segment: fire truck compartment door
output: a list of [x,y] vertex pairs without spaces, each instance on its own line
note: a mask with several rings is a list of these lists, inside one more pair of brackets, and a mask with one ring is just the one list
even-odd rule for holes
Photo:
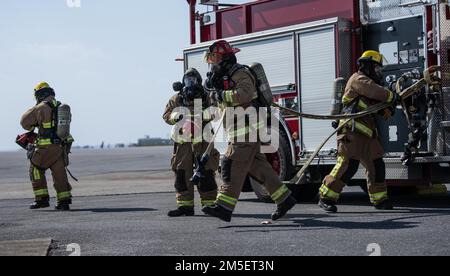
[[[333,83],[336,78],[336,67],[335,28],[329,28],[305,32],[298,34],[299,43],[300,75],[300,88],[301,106],[302,112],[321,115],[330,114],[332,99]],[[314,151],[332,131],[331,122],[329,121],[302,119],[301,124],[303,146],[303,150],[310,151]],[[325,151],[337,148],[336,139],[331,139],[323,149]]]
[[236,55],[239,63],[248,65],[254,62],[258,62],[262,64],[267,75],[270,85],[276,94],[277,88],[283,87],[285,91],[288,85],[295,83],[295,60],[294,37],[291,33],[290,35],[251,42],[242,42],[234,44],[234,46],[242,50]]
[[[277,88],[284,88],[285,91],[289,84],[295,83],[295,64],[294,35],[292,34],[262,39],[234,42],[233,46],[242,50],[237,55],[238,62],[241,64],[248,65],[254,62],[260,63],[263,65],[268,78],[269,82],[275,93],[277,92]],[[208,71],[208,66],[204,61],[205,48],[197,51],[187,52],[185,56],[187,68],[196,68],[200,73],[205,78]]]

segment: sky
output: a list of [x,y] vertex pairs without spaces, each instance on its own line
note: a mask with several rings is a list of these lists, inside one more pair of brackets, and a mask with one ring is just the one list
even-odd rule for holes
[[[47,81],[55,90],[58,100],[71,106],[73,115],[72,132],[78,146],[107,144],[132,143],[145,136],[168,138],[171,130],[161,119],[167,100],[173,95],[172,83],[181,79],[183,71],[183,64],[174,60],[182,57],[182,50],[189,46],[189,20],[188,6],[185,0],[150,1],[146,0],[68,0],[74,3],[81,2],[80,7],[70,8],[66,0],[0,0],[0,92],[2,103],[0,110],[0,151],[16,150],[18,146],[14,143],[16,135],[26,132],[19,125],[22,114],[35,104],[33,89],[40,81]],[[240,3],[250,1],[229,0],[221,2]]]

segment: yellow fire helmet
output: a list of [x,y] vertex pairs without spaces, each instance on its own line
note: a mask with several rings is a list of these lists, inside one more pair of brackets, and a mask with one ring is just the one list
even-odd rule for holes
[[49,84],[46,82],[42,82],[40,83],[34,88],[34,92],[36,92],[42,89],[49,88],[51,88]]
[[385,60],[384,56],[380,53],[376,51],[372,50],[368,50],[367,52],[366,50],[358,60],[359,62],[362,61],[372,61],[380,65],[381,66],[383,66],[383,61]]

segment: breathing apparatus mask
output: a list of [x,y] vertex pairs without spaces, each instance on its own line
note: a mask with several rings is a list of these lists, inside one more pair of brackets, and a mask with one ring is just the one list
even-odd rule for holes
[[34,95],[36,100],[38,104],[45,100],[47,98],[51,96],[55,96],[55,93],[53,89],[51,88],[44,88],[37,91],[35,91]]
[[172,85],[175,92],[179,92],[181,97],[185,103],[193,101],[197,99],[202,99],[205,97],[205,93],[204,89],[202,85],[202,79],[200,75],[197,70],[193,69],[189,69],[183,77],[182,82],[176,82]]
[[187,75],[183,77],[183,82],[184,86],[182,92],[183,96],[188,100],[192,101],[196,99],[202,99],[204,92],[202,84],[201,86],[202,80],[197,77],[193,75]]
[[383,68],[382,66],[374,62],[370,61],[360,61],[359,64],[359,70],[363,73],[368,77],[372,79],[373,81],[379,85],[383,86],[384,83]]
[[221,56],[220,62],[216,63],[209,63],[209,70],[208,75],[207,73],[208,78],[205,85],[208,89],[212,89],[223,90],[223,85],[224,79],[229,73],[232,68],[237,62],[236,56],[234,54],[230,54],[225,57]]

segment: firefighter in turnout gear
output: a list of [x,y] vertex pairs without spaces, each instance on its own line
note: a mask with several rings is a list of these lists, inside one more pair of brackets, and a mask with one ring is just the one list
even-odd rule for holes
[[[202,139],[203,130],[213,132],[212,127],[208,123],[214,119],[213,114],[209,114],[210,100],[203,88],[201,76],[196,69],[188,69],[183,78],[183,83],[174,83],[174,90],[179,92],[170,99],[166,107],[163,118],[166,123],[174,126],[174,131],[171,138],[175,141],[173,156],[171,161],[172,169],[175,173],[175,186],[178,209],[168,212],[169,217],[194,216],[194,185],[191,181],[195,168],[199,166],[199,161],[209,144]],[[215,178],[215,173],[218,169],[220,156],[219,152],[214,148],[211,153],[211,157],[205,165],[204,171],[197,188],[200,194],[202,206],[208,206],[213,204],[217,196],[217,184]],[[195,115],[195,101],[201,104],[200,114]]]
[[70,205],[72,202],[71,186],[69,183],[66,170],[68,163],[68,153],[73,142],[73,138],[69,136],[65,140],[61,140],[56,133],[57,117],[56,112],[60,103],[56,101],[54,91],[47,83],[43,82],[36,86],[34,90],[37,104],[26,112],[22,117],[21,122],[21,126],[28,131],[32,131],[38,127],[38,134],[36,142],[28,147],[28,157],[30,160],[30,176],[35,196],[35,202],[29,209],[37,209],[49,207],[49,193],[45,173],[47,169],[51,170],[55,189],[57,194],[57,201],[56,210],[60,210],[65,211],[70,210]]
[[[351,180],[358,170],[360,163],[366,168],[368,191],[371,203],[379,210],[389,210],[394,209],[388,198],[387,187],[385,183],[385,164],[383,160],[384,152],[378,137],[375,115],[370,115],[352,121],[337,135],[338,145],[338,155],[337,164],[329,175],[325,177],[323,184],[320,190],[320,199],[319,206],[327,212],[337,212],[336,204],[346,183]],[[351,76],[346,86],[343,98],[344,114],[354,113],[366,110],[370,106],[380,102],[393,103],[392,107],[380,113],[386,120],[392,116],[399,98],[398,94],[382,87],[383,80],[382,69],[384,56],[375,51],[366,51],[358,61],[359,71]]]
[[[226,222],[230,222],[245,181],[248,175],[266,187],[272,198],[279,208],[271,215],[273,220],[281,219],[297,202],[291,195],[291,191],[283,184],[261,151],[261,143],[256,134],[265,124],[266,118],[255,121],[250,120],[243,114],[237,114],[231,118],[225,117],[224,127],[229,139],[228,148],[221,166],[223,183],[215,205],[203,208],[203,212]],[[235,54],[241,50],[230,47],[228,42],[222,40],[215,43],[210,47],[205,57],[206,61],[210,66],[210,70],[205,86],[210,90],[214,91],[213,98],[222,107],[230,108],[234,110],[252,107],[257,109],[259,104],[257,87],[255,78],[248,68],[238,64]],[[257,139],[248,139],[252,137]]]

